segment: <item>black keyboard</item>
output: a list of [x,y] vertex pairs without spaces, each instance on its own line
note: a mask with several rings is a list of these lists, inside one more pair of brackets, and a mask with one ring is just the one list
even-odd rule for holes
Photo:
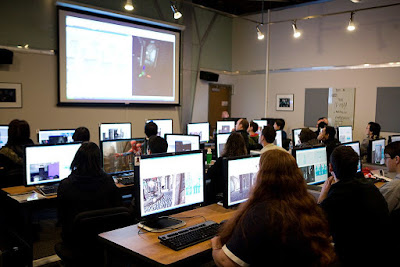
[[124,185],[130,185],[134,183],[134,177],[119,177],[121,178],[117,178],[117,182]]
[[52,185],[45,185],[39,186],[37,187],[40,192],[45,196],[47,196],[56,195],[57,193],[58,188],[59,184],[54,184]]
[[198,224],[160,236],[158,238],[162,244],[176,251],[210,239],[214,237],[217,233],[220,225],[213,221],[206,221],[206,222]]

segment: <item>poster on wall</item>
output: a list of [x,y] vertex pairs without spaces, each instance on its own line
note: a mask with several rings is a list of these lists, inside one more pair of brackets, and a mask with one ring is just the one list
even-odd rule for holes
[[336,127],[344,125],[349,126],[353,126],[354,116],[355,94],[355,88],[329,88],[328,103],[328,116],[329,124]]
[[20,83],[0,83],[0,108],[21,108],[22,106],[21,85]]

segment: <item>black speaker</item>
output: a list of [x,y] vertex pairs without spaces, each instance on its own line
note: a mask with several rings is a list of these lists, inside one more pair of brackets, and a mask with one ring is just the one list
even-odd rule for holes
[[219,74],[214,73],[205,71],[200,71],[200,79],[203,80],[209,81],[213,81],[217,82],[219,77]]
[[9,50],[5,49],[0,49],[0,64],[12,64],[13,60],[13,52]]

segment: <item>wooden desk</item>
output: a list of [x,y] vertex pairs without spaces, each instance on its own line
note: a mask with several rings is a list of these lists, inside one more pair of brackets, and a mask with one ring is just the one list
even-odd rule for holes
[[[181,250],[179,251],[175,251],[161,244],[158,239],[158,236],[168,232],[158,233],[152,233],[141,230],[140,235],[138,225],[132,225],[127,227],[100,234],[101,240],[105,242],[106,248],[109,247],[116,248],[122,252],[143,260],[148,263],[164,266],[180,263],[186,261],[195,256],[204,252],[209,252],[211,249],[211,243],[209,240]],[[221,206],[216,204],[211,205],[173,215],[172,217],[180,217],[203,216],[208,220],[212,220],[218,222],[230,218],[235,211],[226,209]],[[205,220],[201,217],[197,217],[193,218],[183,219],[186,223],[186,226],[189,226],[200,223]]]

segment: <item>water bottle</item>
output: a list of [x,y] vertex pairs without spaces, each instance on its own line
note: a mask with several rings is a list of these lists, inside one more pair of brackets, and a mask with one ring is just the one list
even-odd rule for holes
[[207,161],[208,166],[211,162],[212,158],[212,153],[211,148],[208,148],[207,151],[206,159]]

